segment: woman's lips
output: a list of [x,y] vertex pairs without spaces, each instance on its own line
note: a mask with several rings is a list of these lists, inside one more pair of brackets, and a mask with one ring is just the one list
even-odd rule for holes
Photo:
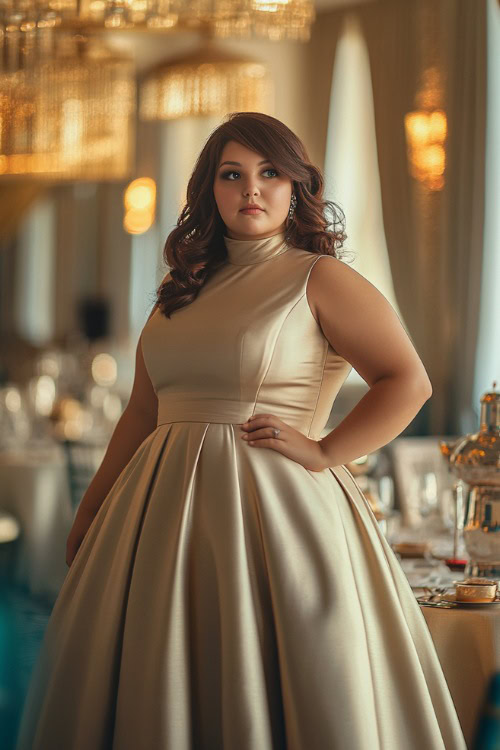
[[261,213],[263,210],[264,209],[256,208],[252,208],[248,209],[243,209],[239,211],[242,213],[251,215],[254,214]]

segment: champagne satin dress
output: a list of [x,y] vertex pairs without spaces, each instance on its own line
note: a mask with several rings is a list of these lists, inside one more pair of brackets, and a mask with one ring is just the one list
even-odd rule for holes
[[464,737],[427,625],[404,574],[356,482],[344,465],[314,473],[272,449],[250,446],[240,438],[240,425],[252,414],[272,413],[314,440],[321,436],[334,400],[351,367],[327,342],[309,307],[305,289],[312,266],[323,257],[286,245],[283,232],[261,240],[225,240],[229,261],[209,279],[194,302],[166,318],[157,310],[144,327],[141,339],[146,366],[159,399],[158,425],[137,449],[107,495],[75,556],[53,609],[26,701],[16,750],[465,750]]

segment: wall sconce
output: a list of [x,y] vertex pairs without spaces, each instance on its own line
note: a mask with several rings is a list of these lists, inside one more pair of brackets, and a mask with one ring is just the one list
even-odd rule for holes
[[156,185],[153,179],[146,177],[134,179],[127,187],[124,194],[124,207],[125,211],[123,225],[125,230],[130,234],[140,234],[145,232],[150,228],[153,223],[155,218],[156,196]]

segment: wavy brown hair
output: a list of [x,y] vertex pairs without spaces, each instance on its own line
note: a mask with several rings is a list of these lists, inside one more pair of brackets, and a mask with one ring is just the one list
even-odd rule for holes
[[[270,159],[278,171],[292,180],[292,190],[298,200],[293,218],[287,221],[285,236],[287,244],[317,254],[325,254],[340,258],[345,254],[341,249],[346,238],[344,213],[337,204],[323,199],[324,180],[321,171],[311,163],[303,143],[283,122],[269,115],[257,112],[237,112],[228,114],[226,120],[212,132],[199,155],[187,186],[186,201],[174,229],[168,235],[163,252],[164,261],[170,268],[171,279],[162,282],[156,290],[156,303],[162,314],[169,318],[172,312],[193,302],[206,281],[227,260],[227,251],[223,237],[227,232],[217,207],[213,191],[216,170],[226,143],[232,140]],[[333,221],[326,220],[326,209],[331,209]]]

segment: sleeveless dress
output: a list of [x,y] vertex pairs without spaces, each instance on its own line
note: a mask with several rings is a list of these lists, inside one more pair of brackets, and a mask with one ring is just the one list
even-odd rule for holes
[[145,363],[159,400],[157,427],[137,449],[102,503],[71,565],[53,609],[29,687],[16,750],[370,750],[464,750],[467,746],[428,628],[410,586],[365,497],[345,465],[314,472],[270,448],[250,446],[241,437],[241,425],[250,415],[271,413],[312,439],[321,437],[334,400],[351,367],[329,344],[312,314],[305,292],[310,270],[323,257],[287,245],[283,233],[257,240],[225,239],[228,261],[208,280],[193,303],[174,312],[170,320],[156,310],[143,329],[141,339]]

